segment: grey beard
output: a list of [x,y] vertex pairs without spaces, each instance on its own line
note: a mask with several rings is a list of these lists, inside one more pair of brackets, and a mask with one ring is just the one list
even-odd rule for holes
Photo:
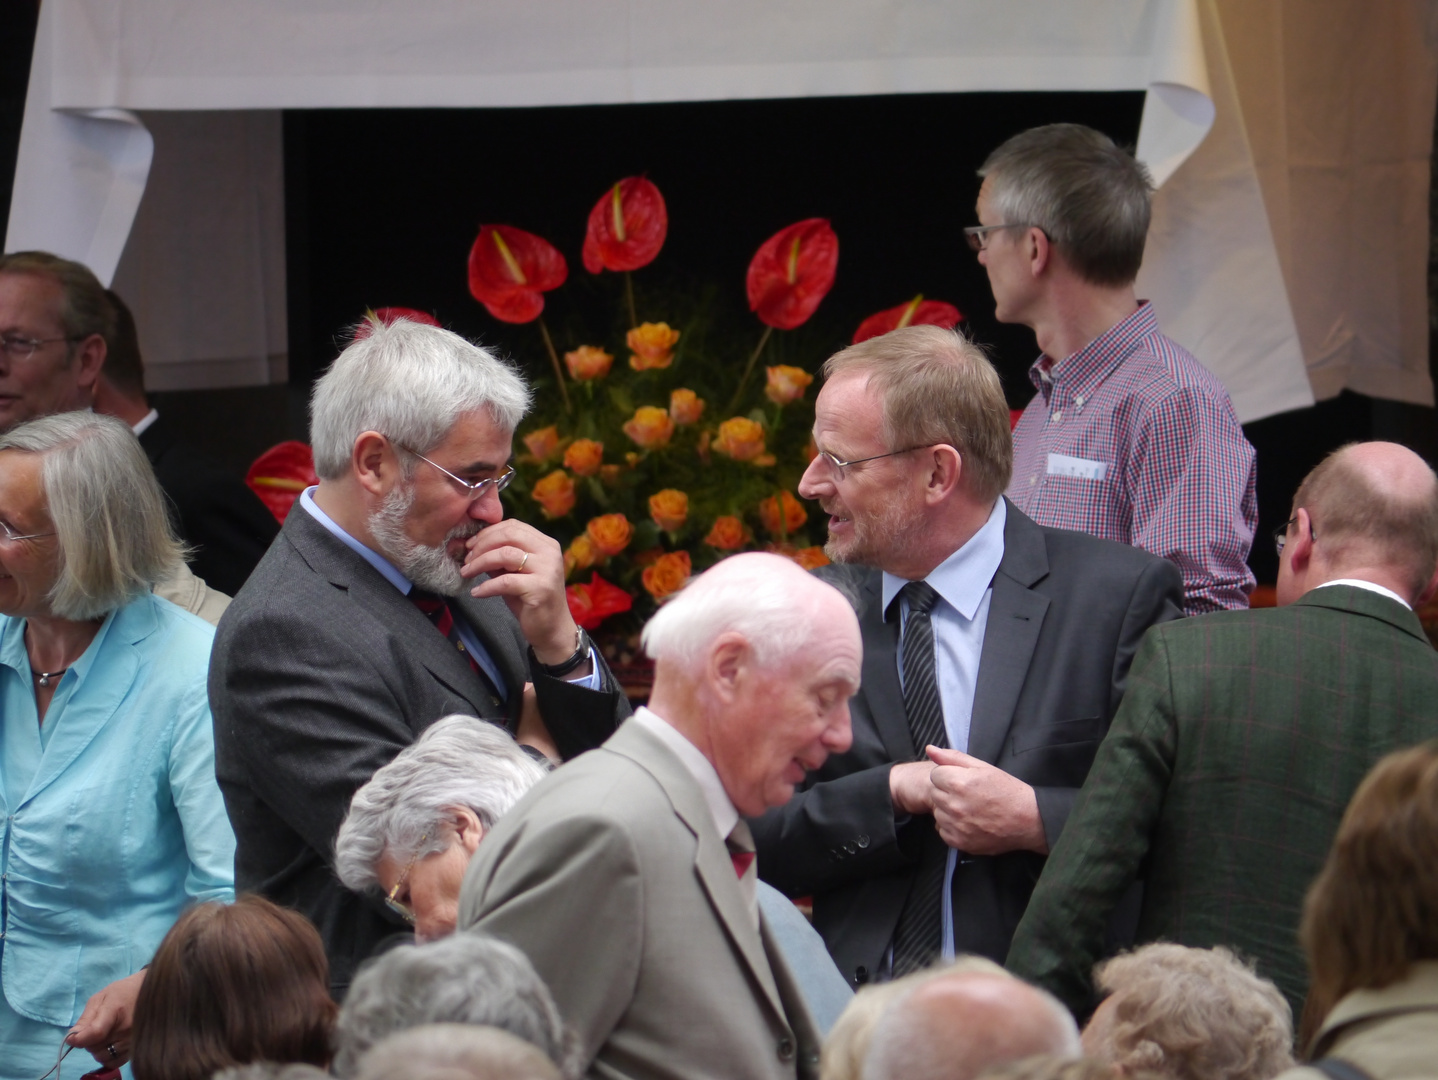
[[435,547],[423,546],[405,535],[404,526],[413,502],[412,485],[402,484],[395,487],[385,499],[379,510],[370,517],[369,528],[384,555],[417,587],[441,596],[454,597],[464,592],[468,585],[460,572],[461,563],[447,554],[446,545],[450,539],[466,539],[483,528],[483,523],[469,519],[452,529],[441,544]]

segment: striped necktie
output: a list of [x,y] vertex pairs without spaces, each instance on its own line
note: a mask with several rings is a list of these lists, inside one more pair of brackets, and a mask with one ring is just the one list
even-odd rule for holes
[[[936,676],[934,639],[930,613],[939,595],[924,581],[905,584],[900,594],[908,603],[902,643],[903,699],[917,760],[927,760],[925,746],[949,747]],[[897,977],[926,966],[938,956],[942,942],[941,902],[948,848],[933,828],[924,837],[919,864],[893,938],[893,975]]]

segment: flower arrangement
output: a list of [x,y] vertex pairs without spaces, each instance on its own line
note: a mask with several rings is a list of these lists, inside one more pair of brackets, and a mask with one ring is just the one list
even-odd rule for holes
[[[809,320],[835,282],[839,241],[828,221],[814,217],[783,228],[758,246],[744,281],[749,307],[760,323],[737,350],[732,326],[728,337],[673,298],[650,296],[643,312],[636,303],[633,275],[658,257],[668,232],[668,212],[658,187],[644,176],[615,182],[593,205],[583,242],[582,261],[588,273],[623,275],[614,340],[556,341],[544,319],[545,293],[565,284],[569,271],[561,251],[542,238],[507,225],[482,225],[468,260],[471,293],[497,320],[537,324],[553,378],[537,379],[537,408],[521,431],[515,481],[504,494],[508,512],[554,536],[564,547],[570,609],[580,626],[618,636],[631,635],[643,619],[695,574],[732,552],[774,550],[809,568],[827,563],[806,503],[796,497],[796,484],[813,456],[811,386],[822,355],[806,355],[784,335]],[[866,320],[865,327],[891,322],[878,332],[914,322],[958,322],[957,309],[919,299]],[[762,381],[753,376],[766,356]]]

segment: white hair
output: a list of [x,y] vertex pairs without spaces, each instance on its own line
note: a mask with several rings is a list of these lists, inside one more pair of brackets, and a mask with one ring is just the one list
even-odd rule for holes
[[475,813],[486,831],[546,774],[546,768],[523,751],[508,732],[491,722],[456,714],[437,721],[356,792],[336,840],[335,871],[347,888],[359,892],[377,885],[376,865],[385,854],[398,863],[447,849],[452,840],[447,822],[450,808],[467,807]]
[[[365,431],[375,431],[417,453],[427,453],[447,436],[461,415],[487,408],[495,423],[512,433],[530,406],[530,391],[519,374],[492,353],[451,332],[401,318],[387,325],[374,318],[368,319],[369,332],[351,342],[316,383],[311,400],[311,438],[316,472],[322,479],[334,480],[346,474],[356,438]],[[405,454],[403,468],[409,476],[417,464]]]
[[399,1031],[433,1023],[477,1024],[499,1028],[535,1046],[569,1077],[577,1073],[576,1042],[566,1029],[549,990],[522,950],[479,931],[466,931],[426,944],[398,946],[365,964],[355,976],[337,1020],[334,1071],[338,1077],[353,1077],[360,1060],[377,1042]]
[[[957,970],[925,979],[891,1001],[876,1024],[863,1070],[864,1080],[969,1080],[990,1067],[1044,1053],[1077,1059],[1082,1052],[1078,1028],[1069,1011],[1052,995],[1005,973]],[[938,995],[964,989],[967,1001],[944,1000]]]
[[54,615],[75,621],[100,618],[146,592],[181,568],[184,549],[172,532],[164,496],[139,442],[125,422],[85,410],[51,415],[21,423],[0,437],[0,449],[40,455],[42,486],[60,555],[60,573],[47,598]]
[[533,1046],[499,1029],[489,1026],[447,1023],[427,1025],[398,1033],[383,1040],[361,1062],[358,1080],[562,1080],[560,1070]]
[[668,661],[691,671],[700,662],[711,644],[722,634],[735,631],[743,636],[764,666],[779,666],[808,644],[815,630],[815,594],[835,589],[782,556],[754,551],[728,557],[694,579],[664,604],[642,629],[641,644],[648,655],[656,661]]

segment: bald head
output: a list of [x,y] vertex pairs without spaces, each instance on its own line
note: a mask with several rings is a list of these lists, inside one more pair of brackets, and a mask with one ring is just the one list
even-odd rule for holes
[[1071,1016],[1054,997],[1009,975],[982,973],[957,973],[929,978],[889,1005],[873,1037],[864,1071],[865,1080],[969,1080],[990,1067],[1040,1054],[1076,1057],[1080,1054],[1079,1033]]
[[1302,481],[1293,503],[1294,516],[1305,512],[1313,545],[1313,572],[1305,574],[1303,565],[1289,568],[1289,578],[1305,580],[1290,582],[1287,599],[1296,599],[1297,585],[1315,586],[1327,580],[1354,576],[1389,586],[1412,603],[1428,589],[1438,565],[1438,478],[1418,454],[1394,442],[1351,443],[1329,455]]

